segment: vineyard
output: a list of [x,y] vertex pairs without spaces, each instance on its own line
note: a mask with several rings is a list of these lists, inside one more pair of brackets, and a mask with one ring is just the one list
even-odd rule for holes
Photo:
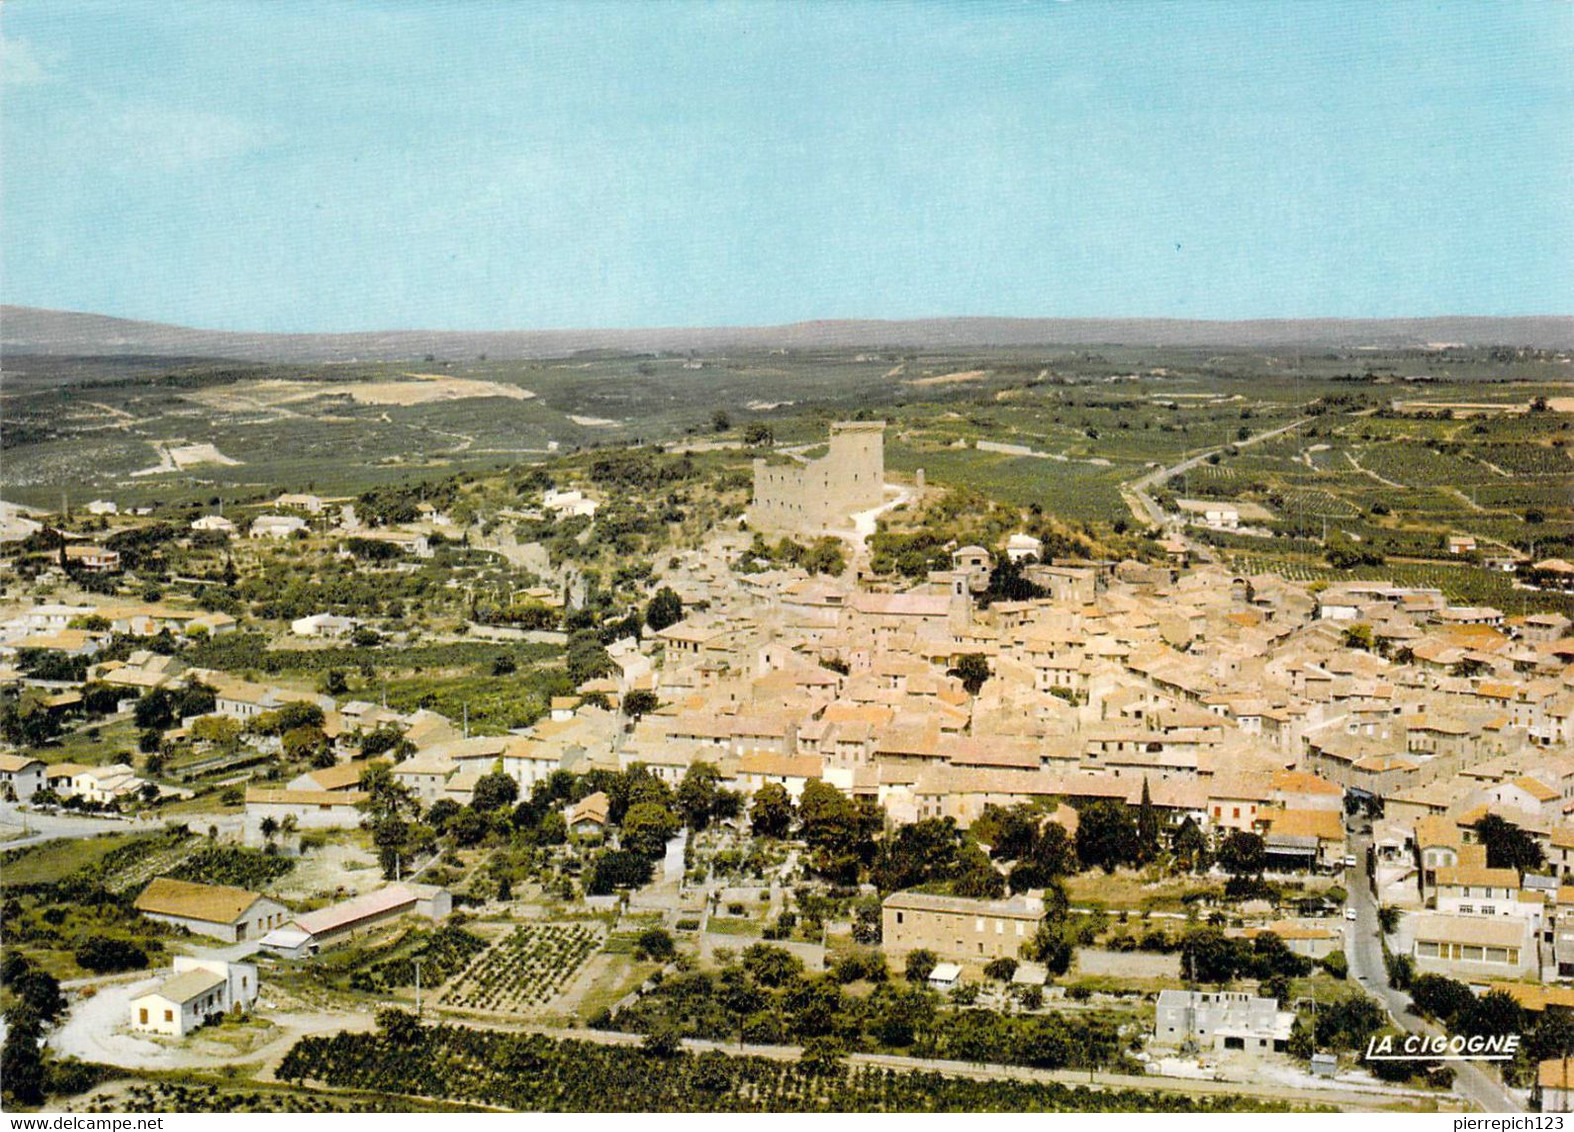
[[175,879],[210,884],[219,884],[252,889],[262,887],[295,868],[295,862],[291,858],[233,846],[210,844],[200,849],[167,874]]
[[[247,1090],[216,1085],[194,1085],[162,1081],[132,1084],[119,1096],[92,1098],[81,1111],[92,1113],[297,1113],[396,1112],[433,1109],[437,1107],[416,1105],[404,1099],[374,1095],[348,1096],[307,1094],[279,1089]],[[466,1110],[464,1106],[444,1105],[442,1111]]]
[[444,994],[441,1004],[464,1010],[516,1013],[542,1005],[558,993],[602,943],[599,928],[582,924],[546,924],[522,926],[472,959]]
[[416,978],[416,962],[421,963],[421,974],[427,985],[436,986],[464,968],[475,956],[485,951],[488,945],[484,939],[459,927],[445,925],[434,930],[413,929],[404,933],[395,941],[364,956],[360,967],[351,975],[350,984],[352,989],[369,993],[381,993],[390,988],[414,986]]
[[375,1034],[347,1034],[303,1039],[288,1052],[277,1073],[281,1080],[462,1101],[479,1101],[519,1111],[857,1112],[1180,1112],[1283,1111],[1287,1108],[1236,1096],[1191,1097],[1146,1090],[1081,1088],[1046,1082],[953,1078],[938,1073],[788,1062],[710,1052],[660,1057],[639,1049],[448,1026],[422,1027],[404,1015],[391,1028]]

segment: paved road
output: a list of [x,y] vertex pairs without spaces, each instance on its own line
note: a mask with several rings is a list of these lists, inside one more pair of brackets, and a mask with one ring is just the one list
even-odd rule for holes
[[108,815],[88,817],[61,812],[47,813],[36,811],[23,812],[14,803],[0,803],[0,826],[18,830],[27,829],[27,835],[0,843],[0,849],[9,850],[66,838],[88,838],[111,833],[151,832],[167,826],[189,825],[197,832],[214,825],[223,836],[240,836],[244,816],[238,813],[224,814],[187,813],[144,815],[136,818]]
[[[1412,1033],[1440,1036],[1445,1032],[1411,1012],[1409,995],[1389,986],[1380,942],[1376,895],[1364,868],[1370,834],[1356,834],[1351,837],[1351,851],[1364,867],[1349,872],[1348,889],[1357,917],[1346,937],[1346,954],[1352,979],[1386,1008],[1398,1026]],[[1504,1085],[1494,1069],[1480,1063],[1460,1061],[1448,1063],[1456,1070],[1455,1091],[1481,1110],[1488,1112],[1523,1112],[1526,1108]]]
[[[1160,508],[1150,493],[1155,486],[1162,484],[1174,476],[1186,473],[1203,463],[1210,455],[1222,451],[1231,445],[1223,445],[1205,450],[1177,464],[1155,470],[1126,485],[1125,490],[1130,496],[1128,503],[1135,503],[1133,510],[1139,519],[1163,528],[1171,521],[1171,517]],[[1249,447],[1276,437],[1308,423],[1311,418],[1302,418],[1285,425],[1253,435],[1232,445],[1239,449]],[[1187,539],[1189,546],[1193,540]]]
[[91,837],[106,833],[134,831],[154,828],[164,822],[136,820],[117,816],[87,817],[58,813],[53,814],[34,811],[24,812],[14,803],[0,803],[0,826],[28,831],[23,836],[0,844],[5,849],[19,848],[59,839]]

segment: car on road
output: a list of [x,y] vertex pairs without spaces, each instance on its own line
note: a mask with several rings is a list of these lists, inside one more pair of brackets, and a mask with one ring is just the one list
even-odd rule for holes
[[1356,910],[1352,907],[1346,907],[1344,911],[1344,918],[1348,921],[1355,921],[1357,918]]
[[1343,859],[1343,866],[1346,868],[1353,868],[1357,866],[1357,858],[1353,855],[1346,855]]

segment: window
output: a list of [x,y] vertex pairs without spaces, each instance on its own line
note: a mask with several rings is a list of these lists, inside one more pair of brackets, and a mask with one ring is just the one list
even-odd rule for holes
[[896,923],[900,925],[904,923],[904,918],[902,912],[898,911],[895,916]]
[[172,1010],[164,1010],[164,1022],[169,1023],[174,1021],[174,1015]]
[[1495,907],[1492,905],[1482,905],[1480,911],[1482,915],[1495,915]]
[[1474,914],[1474,906],[1470,905],[1460,904],[1458,910],[1461,914]]
[[983,918],[975,918],[975,932],[981,933],[985,930]]
[[1433,941],[1418,941],[1416,946],[1417,954],[1424,957],[1437,957],[1439,954],[1439,946],[1437,942]]
[[149,1015],[147,1008],[141,1008],[139,1011],[139,1020],[140,1024],[145,1025],[148,1023]]

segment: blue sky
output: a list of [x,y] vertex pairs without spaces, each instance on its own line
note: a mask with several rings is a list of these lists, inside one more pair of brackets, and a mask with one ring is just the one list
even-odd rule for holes
[[0,11],[0,242],[4,301],[224,328],[286,331],[760,324],[819,318],[966,315],[1219,318],[1574,313],[1574,3],[1087,2],[1025,4],[312,2],[6,0]]

